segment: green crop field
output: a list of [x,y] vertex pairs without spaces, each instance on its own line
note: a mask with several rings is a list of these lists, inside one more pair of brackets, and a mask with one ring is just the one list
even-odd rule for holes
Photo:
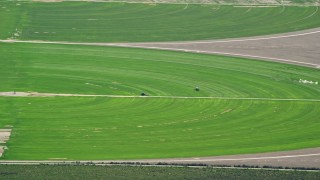
[[254,7],[223,6],[217,5],[177,4],[156,4],[152,3],[148,4],[81,2],[65,2],[53,3],[5,1],[0,1],[0,39],[42,40],[51,41],[97,42],[135,42],[168,41],[197,40],[230,38],[259,35],[287,32],[319,27],[320,25],[320,12],[317,6],[306,6],[302,7],[292,6]]
[[[99,97],[0,97],[0,127],[12,127],[12,134],[7,144],[8,148],[1,159],[20,160],[69,159],[67,160],[96,159],[130,159],[207,156],[230,154],[252,153],[315,147],[320,145],[319,121],[320,105],[319,97],[320,86],[316,84],[304,84],[299,82],[300,79],[316,82],[320,82],[320,72],[316,69],[283,64],[220,56],[187,53],[126,48],[14,43],[0,43],[0,74],[0,92],[13,91],[33,91],[45,93],[101,94],[139,96],[142,91],[151,96],[170,96],[168,97],[121,98]],[[221,97],[217,98],[199,99],[193,97]],[[199,86],[200,91],[194,91],[195,86]]]
[[266,180],[277,180],[308,179],[312,180],[320,178],[320,172],[294,171],[269,170],[247,169],[222,169],[209,167],[205,168],[177,167],[151,167],[137,166],[133,167],[127,166],[85,166],[43,165],[0,165],[0,179],[24,179],[28,180],[41,179],[51,180],[62,179],[85,179],[83,180],[92,179],[121,179],[119,180],[128,179],[160,179],[158,180],[169,179],[175,180],[184,179],[224,179],[253,180],[262,178]]
[[[1,160],[112,160],[211,156],[266,152],[316,147],[320,146],[320,123],[318,119],[320,111],[320,70],[292,65],[230,57],[208,55],[204,54],[128,48],[70,45],[18,43],[0,43],[0,92],[30,92],[87,95],[94,96],[34,97],[0,97],[0,129],[11,128],[12,132],[9,141],[0,145],[7,146]],[[249,6],[202,4],[166,4],[146,3],[64,2],[48,3],[28,1],[0,1],[0,39],[84,42],[140,42],[202,40],[244,37],[296,31],[306,29],[320,27],[320,11],[318,6]],[[139,96],[143,91],[147,96]],[[200,91],[195,91],[195,87],[199,87]]]

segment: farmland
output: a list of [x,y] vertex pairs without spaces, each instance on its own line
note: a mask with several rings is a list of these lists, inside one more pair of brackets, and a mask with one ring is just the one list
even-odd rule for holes
[[29,2],[9,2],[5,1],[0,3],[0,39],[42,40],[49,41],[95,42],[137,42],[170,41],[198,40],[232,38],[270,34],[302,30],[310,28],[319,27],[320,12],[317,6],[274,6],[261,8],[248,6],[232,6],[189,4],[156,4],[152,3],[148,4],[112,3],[67,2],[51,3]]
[[[262,0],[225,2],[216,0],[213,4],[188,3],[177,0],[145,3],[118,2],[55,1],[0,1],[0,178],[54,179],[73,178],[121,178],[125,177],[162,179],[196,178],[281,179],[305,178],[317,179],[320,172],[271,171],[243,169],[217,169],[211,168],[119,166],[113,164],[168,164],[178,162],[182,164],[198,163],[226,165],[248,167],[246,163],[257,166],[309,168],[318,167],[320,140],[320,98],[320,67],[317,49],[320,30],[320,11],[315,0],[267,1]],[[308,65],[308,67],[242,58],[238,56]],[[239,57],[231,57],[201,53],[209,53],[234,55]],[[249,54],[260,50],[260,54]],[[214,40],[209,43],[200,40]],[[283,2],[291,5],[284,7]],[[291,56],[280,56],[287,53]],[[242,38],[234,40],[228,38]],[[21,165],[7,165],[16,163]]]
[[261,178],[269,180],[274,179],[281,179],[285,180],[298,179],[319,179],[320,175],[320,172],[287,171],[273,170],[263,170],[241,169],[227,169],[205,168],[172,167],[145,167],[107,166],[61,166],[43,165],[39,166],[29,165],[0,165],[0,178],[9,179],[103,179],[107,177],[109,179],[124,179],[128,177],[135,179],[213,179],[254,179]]
[[[315,69],[284,64],[220,56],[128,48],[100,47],[69,45],[51,45],[16,43],[10,44],[0,43],[1,65],[0,63],[1,92],[12,91],[22,92],[33,91],[46,93],[95,94],[124,95],[133,96],[128,98],[92,97],[0,97],[0,127],[13,126],[13,131],[2,159],[17,160],[36,160],[53,159],[76,160],[160,158],[205,156],[252,153],[318,147],[320,138],[318,117],[320,103],[318,98],[320,87],[314,84],[301,83],[300,79],[319,82],[319,71]],[[141,92],[147,93],[150,97],[137,98]],[[200,86],[200,91],[194,91],[194,86]]]

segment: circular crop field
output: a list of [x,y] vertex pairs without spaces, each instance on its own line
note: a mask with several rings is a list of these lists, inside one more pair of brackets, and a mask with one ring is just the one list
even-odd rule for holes
[[[12,127],[13,131],[2,159],[32,160],[55,159],[130,159],[207,156],[265,152],[313,147],[318,147],[320,138],[318,117],[320,112],[319,85],[320,70],[291,65],[238,58],[188,53],[139,49],[66,45],[32,44],[16,43],[10,44],[0,43],[0,70],[1,92],[14,91],[82,95],[117,95],[117,97],[67,97],[0,97],[0,127]],[[143,92],[148,96],[139,96]]]
[[49,3],[26,1],[18,3],[14,1],[5,1],[0,3],[0,17],[7,17],[0,20],[0,39],[40,40],[47,41],[95,42],[139,42],[172,41],[201,40],[231,38],[253,36],[288,32],[319,27],[320,12],[318,6],[245,6],[198,4],[171,4],[139,3],[116,3],[94,2],[65,2]]
[[[120,43],[107,45],[127,46],[136,46],[120,42],[151,42],[188,41],[193,52],[205,52],[193,47],[192,40],[206,40],[245,37],[295,31],[319,27],[320,10],[318,6],[256,6],[182,4],[75,2],[60,2],[49,3],[29,1],[2,1],[0,8],[0,160],[118,160],[160,158],[196,157],[258,153],[319,147],[320,129],[319,117],[320,109],[320,69],[249,59],[194,53],[114,47],[102,47],[109,42]],[[315,53],[309,47],[318,42],[304,46],[309,40],[317,36],[318,30],[306,33],[273,37],[265,37],[260,39],[279,39],[279,43],[267,42],[265,47],[301,51],[308,53]],[[255,45],[217,44],[208,52],[218,51],[214,47],[235,49],[240,49],[244,46],[248,49],[257,50]],[[279,38],[300,37],[313,33],[303,42],[281,43]],[[190,50],[179,43],[174,46],[175,50]],[[160,48],[169,49],[164,42]],[[233,53],[226,52],[225,54],[246,54],[241,52]],[[261,57],[253,53],[247,57]],[[289,58],[284,62],[295,62]],[[149,43],[149,48],[158,48],[153,46]]]

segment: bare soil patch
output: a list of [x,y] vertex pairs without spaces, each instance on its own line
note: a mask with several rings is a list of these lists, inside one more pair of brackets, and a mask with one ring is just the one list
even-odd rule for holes
[[[9,140],[11,133],[11,129],[0,129],[0,144],[4,144]],[[2,145],[1,147],[0,145],[0,157],[1,157],[4,151],[7,147]]]
[[117,43],[109,44],[110,46],[131,47],[151,49],[169,50],[209,54],[216,54],[262,60],[279,62],[316,68],[320,68],[320,56],[319,52],[320,44],[320,28],[316,28],[302,31],[286,33],[274,35],[269,35],[246,38],[241,38],[218,40],[196,41],[174,42],[159,42],[137,43]]
[[243,5],[241,6],[234,6],[232,7],[245,8],[249,8],[247,7],[254,8],[264,8],[275,7],[279,7],[277,6],[265,6],[251,5]]
[[[320,148],[310,148],[306,149],[287,151],[265,153],[234,155],[207,157],[181,158],[161,159],[136,160],[129,161],[125,161],[125,162],[136,162],[154,164],[162,163],[175,164],[196,164],[219,165],[233,166],[240,165],[257,166],[261,167],[265,166],[276,167],[284,167],[297,168],[301,167],[312,168],[320,168]],[[116,161],[117,162],[124,162],[124,161]]]
[[316,148],[311,148],[299,150],[264,153],[253,154],[235,155],[208,157],[179,158],[157,159],[124,160],[92,160],[74,161],[66,160],[63,158],[49,158],[49,160],[34,161],[14,160],[4,160],[0,161],[0,164],[40,164],[44,163],[49,164],[57,164],[66,163],[64,164],[81,163],[86,164],[88,163],[100,165],[103,165],[111,163],[114,164],[118,163],[123,164],[146,163],[152,165],[157,165],[161,164],[166,165],[182,165],[180,164],[189,165],[197,165],[201,164],[223,166],[242,166],[242,165],[263,167],[288,168],[320,168],[320,147]]
[[133,43],[85,43],[69,42],[47,41],[39,41],[35,40],[31,41],[13,40],[15,39],[0,40],[0,42],[11,43],[26,43],[49,44],[81,45],[100,46],[110,46],[127,47],[151,49],[166,50],[188,52],[208,54],[217,54],[238,57],[243,57],[253,59],[286,63],[316,68],[320,68],[320,56],[319,52],[320,44],[320,28],[315,28],[301,31],[271,35],[252,37],[218,40],[185,41],[175,42],[155,42]]
[[62,2],[65,0],[32,0],[35,2]]

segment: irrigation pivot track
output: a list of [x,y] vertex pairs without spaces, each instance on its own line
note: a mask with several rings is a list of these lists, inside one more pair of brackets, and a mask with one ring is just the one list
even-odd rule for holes
[[17,97],[56,97],[60,96],[65,97],[99,97],[120,98],[156,98],[177,99],[214,99],[235,100],[254,100],[275,101],[294,101],[315,102],[320,102],[320,99],[307,99],[279,98],[260,98],[258,97],[254,98],[234,97],[219,97],[193,96],[143,96],[139,96],[119,95],[113,95],[93,94],[66,94],[48,93],[28,92],[0,92],[0,97],[2,96]]

